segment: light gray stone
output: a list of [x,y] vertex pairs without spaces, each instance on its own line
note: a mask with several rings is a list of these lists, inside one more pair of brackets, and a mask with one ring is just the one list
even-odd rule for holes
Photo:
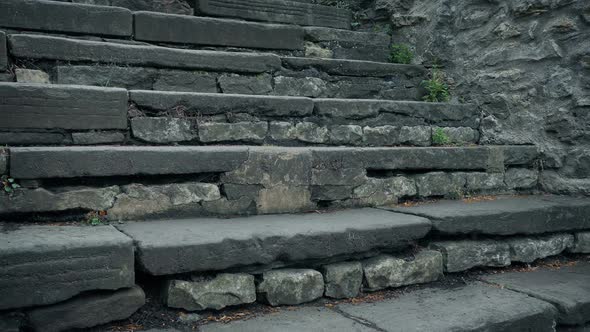
[[580,232],[574,234],[575,238],[574,244],[570,250],[571,252],[578,253],[590,253],[590,232]]
[[129,317],[142,306],[145,304],[145,295],[142,289],[137,286],[131,288],[118,290],[113,292],[82,295],[73,299],[51,306],[33,309],[27,312],[29,324],[37,331],[57,332],[75,328],[87,328],[111,322],[125,319]]
[[41,70],[36,70],[20,68],[16,68],[15,71],[16,81],[19,83],[26,83],[47,84],[51,84],[50,80],[49,75],[45,72]]
[[333,58],[333,51],[327,48],[322,47],[322,46],[315,43],[306,41],[304,45],[304,47],[305,57],[320,58]]
[[153,143],[170,143],[194,140],[198,137],[192,121],[188,119],[156,117],[139,117],[131,119],[131,127],[133,136],[143,141]]
[[223,74],[218,79],[219,85],[223,93],[232,94],[266,95],[271,93],[273,89],[272,84],[272,76],[268,74],[261,74],[254,76],[249,76],[233,74]]
[[536,187],[539,181],[539,172],[535,170],[526,169],[522,168],[511,168],[506,171],[505,176],[505,182],[508,187],[514,189],[527,189]]
[[201,123],[198,125],[199,137],[200,141],[205,143],[218,142],[225,142],[240,141],[256,143],[261,143],[265,138],[268,131],[268,122],[257,122],[217,123],[211,122],[209,123]]
[[362,143],[363,137],[363,131],[361,126],[355,125],[341,125],[330,127],[330,143],[334,144],[353,145],[358,145]]
[[303,269],[284,269],[282,270],[274,270],[263,273],[261,281],[257,287],[257,292],[272,306],[301,304],[315,300],[323,296],[324,290],[324,281],[321,273],[315,270]]
[[309,40],[308,44],[327,47],[327,51],[332,52],[334,56],[318,56],[322,58],[332,58],[364,60],[382,62],[387,62],[390,54],[389,46],[391,37],[387,33],[365,32],[351,31],[340,29],[334,29],[318,27],[304,27],[306,41]]
[[301,122],[296,124],[295,129],[297,139],[303,142],[310,143],[325,143],[329,142],[329,133],[328,128],[320,126],[314,123],[308,122]]
[[366,182],[358,187],[354,188],[352,197],[359,199],[363,202],[373,206],[380,206],[396,204],[399,198],[403,197],[414,196],[417,194],[416,184],[413,180],[402,176],[397,177],[383,178],[368,178]]
[[325,296],[333,298],[351,298],[355,297],[359,294],[363,278],[363,270],[361,262],[343,262],[341,263],[336,263],[323,266],[322,271],[324,279],[325,289]]
[[477,143],[479,139],[479,133],[478,131],[468,127],[436,127],[432,129],[433,136],[436,130],[440,128],[440,129],[448,139],[448,144],[460,144],[458,145],[466,144],[470,144]]
[[253,200],[257,198],[260,190],[263,187],[260,185],[246,185],[240,184],[224,183],[223,186],[223,192],[229,200],[236,200],[244,197],[249,198]]
[[402,258],[393,257],[388,255],[382,255],[363,261],[363,269],[367,288],[373,291],[393,287],[398,287],[435,281],[443,274],[443,258],[440,252],[428,250],[422,250],[409,260]]
[[398,144],[400,141],[400,135],[401,133],[400,128],[394,126],[386,125],[387,126],[371,127],[363,127],[363,141],[365,145],[372,146],[390,146]]
[[218,310],[229,306],[255,302],[256,300],[256,289],[254,281],[254,276],[246,274],[220,274],[209,280],[192,281],[172,280],[167,283],[165,291],[165,301],[167,306],[174,308],[179,308],[191,311],[210,309]]
[[460,241],[444,241],[431,243],[431,248],[441,251],[443,256],[445,272],[459,272],[467,270],[474,267],[483,266],[497,267],[508,266],[511,264],[511,258],[510,247],[507,243],[489,240],[473,241],[475,240],[464,240]]
[[295,127],[292,123],[286,122],[270,122],[269,127],[269,134],[272,139],[276,141],[286,141],[293,140],[297,139],[297,133]]
[[535,260],[557,255],[563,252],[574,245],[574,236],[570,234],[557,234],[551,235],[527,238],[513,238],[506,240],[510,247],[510,257],[511,261],[530,263],[534,262]]
[[291,96],[296,96],[317,98],[325,94],[327,89],[327,85],[325,81],[319,78],[313,77],[305,77],[297,78],[299,77],[276,76],[274,79],[274,95]]
[[273,187],[261,189],[257,200],[257,211],[262,214],[283,213],[294,213],[314,210],[316,206],[311,200],[311,191],[306,187],[299,187],[278,185]]
[[88,132],[72,133],[72,140],[74,144],[81,145],[93,145],[115,143],[122,143],[125,139],[125,135],[120,132],[94,132]]
[[404,126],[400,128],[399,139],[399,144],[404,144],[416,146],[431,146],[431,128],[427,126]]

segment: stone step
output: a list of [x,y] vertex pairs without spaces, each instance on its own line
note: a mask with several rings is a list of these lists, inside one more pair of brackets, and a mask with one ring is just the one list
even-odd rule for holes
[[134,239],[137,247],[137,258],[140,265],[144,270],[153,275],[165,275],[197,271],[223,270],[234,267],[265,265],[277,262],[286,263],[298,261],[327,259],[333,257],[367,253],[374,249],[399,249],[405,247],[414,240],[421,238],[427,234],[431,224],[424,218],[371,209],[358,209],[341,211],[330,213],[313,213],[298,215],[274,215],[227,219],[198,219],[168,220],[145,222],[132,222],[119,226],[120,230]]
[[238,0],[198,0],[196,4],[196,9],[199,13],[214,16],[231,17],[257,21],[276,22],[308,26],[318,26],[347,29],[351,27],[352,14],[349,10],[332,7],[287,0],[252,0],[245,2]]
[[416,205],[412,206],[391,208],[392,211],[411,214],[428,218],[433,221],[433,230],[449,235],[470,234],[504,235],[523,234],[536,234],[563,231],[590,229],[590,199],[565,196],[505,196],[487,200],[473,202],[453,201],[441,201]]
[[372,61],[383,62],[388,62],[391,53],[390,48],[391,40],[391,36],[384,33],[349,31],[351,30],[316,27],[304,27],[305,39],[305,56],[310,57],[329,58]]

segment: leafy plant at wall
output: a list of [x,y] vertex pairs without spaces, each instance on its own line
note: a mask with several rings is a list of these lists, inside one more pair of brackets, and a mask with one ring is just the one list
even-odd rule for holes
[[412,61],[414,56],[410,49],[407,45],[401,44],[394,44],[391,46],[390,61],[393,63],[406,64],[410,64]]
[[439,145],[439,146],[443,145],[447,145],[450,143],[450,139],[448,135],[446,134],[442,128],[436,128],[432,136],[432,143],[435,145]]
[[444,75],[442,71],[437,67],[433,67],[430,79],[422,82],[422,86],[427,90],[427,95],[423,97],[423,100],[429,102],[448,102],[450,99],[450,94],[448,85],[445,81]]
[[14,192],[14,190],[20,188],[20,185],[17,184],[14,179],[10,177],[7,175],[2,175],[0,178],[0,182],[2,186],[4,192],[10,194]]

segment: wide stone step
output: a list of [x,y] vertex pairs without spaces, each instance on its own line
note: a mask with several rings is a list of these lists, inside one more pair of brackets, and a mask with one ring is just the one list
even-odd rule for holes
[[431,226],[427,219],[374,209],[359,209],[320,214],[314,213],[298,215],[274,215],[229,219],[193,219],[127,223],[119,226],[120,230],[134,239],[137,249],[137,258],[141,267],[151,275],[164,275],[196,271],[222,270],[234,267],[264,265],[276,262],[286,263],[298,261],[327,259],[332,257],[359,254],[380,248],[397,249],[405,247],[413,240],[421,238],[427,234]]
[[352,31],[343,29],[338,29],[318,27],[304,27],[305,39],[306,43],[305,48],[305,56],[312,57],[329,58],[388,62],[390,53],[391,36],[385,33]]
[[391,208],[392,211],[426,217],[433,221],[433,230],[446,234],[482,234],[497,235],[530,234],[577,230],[590,228],[590,199],[565,196],[507,196],[486,200],[473,202],[453,201],[442,201],[406,207]]

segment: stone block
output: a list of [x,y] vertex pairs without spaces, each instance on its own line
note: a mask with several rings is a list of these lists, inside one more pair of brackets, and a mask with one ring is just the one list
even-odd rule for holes
[[363,130],[361,126],[353,125],[340,125],[330,127],[330,132],[329,132],[331,144],[354,145],[358,145],[362,143],[363,137]]
[[511,168],[506,171],[505,176],[505,182],[508,188],[515,189],[528,189],[536,187],[539,181],[539,172],[535,170],[526,169],[522,168]]
[[133,11],[152,11],[173,14],[193,15],[193,9],[186,0],[71,0],[71,2],[77,3],[94,4],[94,5],[122,7],[127,8]]
[[217,93],[216,74],[208,72],[198,71],[162,70],[157,71],[157,76],[154,80],[152,88],[154,90],[165,91],[188,92]]
[[312,173],[311,183],[314,185],[342,185],[357,186],[365,183],[366,179],[366,170],[364,169],[351,168],[331,169],[321,169],[313,168]]
[[55,132],[24,132],[21,131],[17,132],[0,132],[0,145],[50,145],[63,144],[68,142],[67,136],[63,133]]
[[454,177],[455,176],[459,178],[464,177],[465,179],[465,188],[468,193],[473,192],[500,191],[505,188],[504,175],[500,173],[493,173],[471,172],[468,173],[454,173]]
[[319,78],[313,77],[298,77],[276,76],[274,79],[274,94],[284,96],[296,96],[316,98],[324,95],[327,89],[327,85],[325,81]]
[[[235,200],[229,200],[225,198],[213,201],[205,201],[201,203],[203,211],[207,215],[226,216],[244,216],[257,214],[256,204],[254,200],[250,198],[246,197],[242,197]],[[195,214],[190,212],[186,214],[186,217],[190,217]]]
[[236,142],[238,141],[254,143],[262,143],[264,140],[268,131],[268,122],[249,122],[227,123],[220,123],[211,122],[207,123],[202,123],[198,124],[199,140],[204,143],[221,142]]
[[262,214],[285,213],[294,213],[308,211],[315,209],[315,204],[312,203],[310,190],[306,187],[282,186],[273,186],[275,187],[261,189],[257,201],[257,211]]
[[218,79],[219,85],[223,93],[232,94],[266,95],[270,94],[273,90],[272,83],[272,76],[268,74],[261,74],[254,76],[249,76],[234,74],[223,74]]
[[50,80],[49,75],[45,72],[41,70],[36,70],[20,68],[16,68],[15,71],[16,81],[19,83],[24,83],[47,84],[51,84]]
[[465,177],[459,174],[440,172],[432,172],[422,175],[416,176],[415,179],[418,192],[418,195],[422,197],[437,196],[448,196],[450,195],[454,197],[463,195],[466,181]]
[[254,280],[254,276],[246,274],[220,274],[211,279],[190,281],[178,280],[172,280],[167,283],[164,291],[165,302],[168,307],[185,309],[191,311],[210,309],[218,310],[230,306],[256,302],[256,289]]
[[321,186],[311,186],[311,197],[312,201],[327,201],[342,200],[350,198],[352,194],[352,187],[348,186],[340,186],[325,185]]
[[395,204],[397,203],[399,198],[406,197],[416,196],[417,191],[415,182],[409,178],[401,176],[385,178],[368,178],[366,182],[358,187],[354,188],[352,197],[361,200],[362,202],[371,206],[381,206]]
[[[416,77],[424,78],[427,73],[425,67],[414,65],[403,65],[379,62],[333,59],[308,58],[300,57],[282,57],[283,67],[300,71],[307,69],[313,68],[318,71],[322,71],[328,74],[335,75],[362,77],[405,77],[409,78]],[[425,106],[426,109],[438,107],[434,105],[429,106]],[[386,104],[388,101],[377,101],[376,103]],[[424,103],[419,103],[411,102],[417,104],[426,104]],[[462,107],[459,104],[453,106]],[[335,101],[342,103],[345,101]]]
[[269,122],[269,135],[272,140],[279,141],[284,141],[295,140],[297,137],[295,127],[292,123],[288,122]]
[[8,152],[3,149],[0,149],[0,174],[4,174],[7,173],[8,167]]
[[274,270],[263,273],[261,281],[257,287],[257,291],[264,300],[273,306],[286,305],[296,305],[312,301],[322,297],[324,290],[324,282],[322,274],[318,271],[306,269],[284,269],[282,270]]
[[404,126],[400,128],[399,137],[399,143],[403,145],[422,146],[431,146],[431,128],[427,126]]
[[449,144],[457,144],[461,145],[466,144],[473,144],[479,142],[479,133],[477,130],[467,127],[435,127],[432,132],[433,134],[439,130],[446,135]]
[[170,143],[186,141],[190,141],[198,138],[197,131],[194,124],[190,119],[157,117],[137,117],[132,119],[131,120],[131,128],[133,137],[137,138],[143,141],[153,143]]
[[387,125],[386,126],[372,127],[363,127],[363,144],[370,146],[390,146],[398,144],[400,141],[400,136],[401,132],[399,127]]
[[580,233],[575,233],[574,236],[575,237],[573,246],[570,248],[570,252],[577,253],[590,253],[590,232],[578,232]]
[[497,267],[508,266],[511,264],[511,258],[510,247],[508,243],[489,240],[476,241],[470,240],[465,240],[461,241],[447,241],[435,242],[431,244],[431,248],[441,251],[444,261],[445,272],[459,272],[467,270],[474,267],[483,266]]
[[329,133],[328,128],[320,126],[314,123],[308,122],[301,122],[296,124],[295,129],[295,134],[298,140],[308,143],[325,143],[329,142]]
[[7,46],[6,35],[4,31],[0,31],[0,72],[4,71],[7,69],[8,65],[8,51]]
[[557,255],[574,245],[574,236],[570,234],[557,234],[552,235],[524,238],[513,238],[506,240],[510,248],[510,257],[511,261],[529,263],[535,262],[535,260]]
[[105,144],[122,143],[125,139],[125,135],[120,132],[94,132],[88,132],[72,133],[72,140],[74,144],[79,145],[96,145]]
[[[12,230],[0,233],[0,254],[2,263],[0,273],[3,277],[0,283],[0,310],[52,304],[66,300],[80,293],[93,290],[113,290],[134,285],[134,252],[132,240],[111,226],[84,227],[70,226],[23,226]],[[59,321],[52,316],[55,325],[65,318],[61,316]],[[49,310],[54,307],[38,309]]]
[[261,185],[244,185],[240,184],[224,183],[223,186],[223,192],[228,199],[229,200],[237,200],[245,197],[254,200],[258,197],[259,192],[262,187]]
[[363,270],[361,262],[344,262],[342,263],[336,263],[323,266],[322,271],[324,277],[325,291],[325,296],[333,298],[351,298],[355,297],[359,294],[363,278]]

